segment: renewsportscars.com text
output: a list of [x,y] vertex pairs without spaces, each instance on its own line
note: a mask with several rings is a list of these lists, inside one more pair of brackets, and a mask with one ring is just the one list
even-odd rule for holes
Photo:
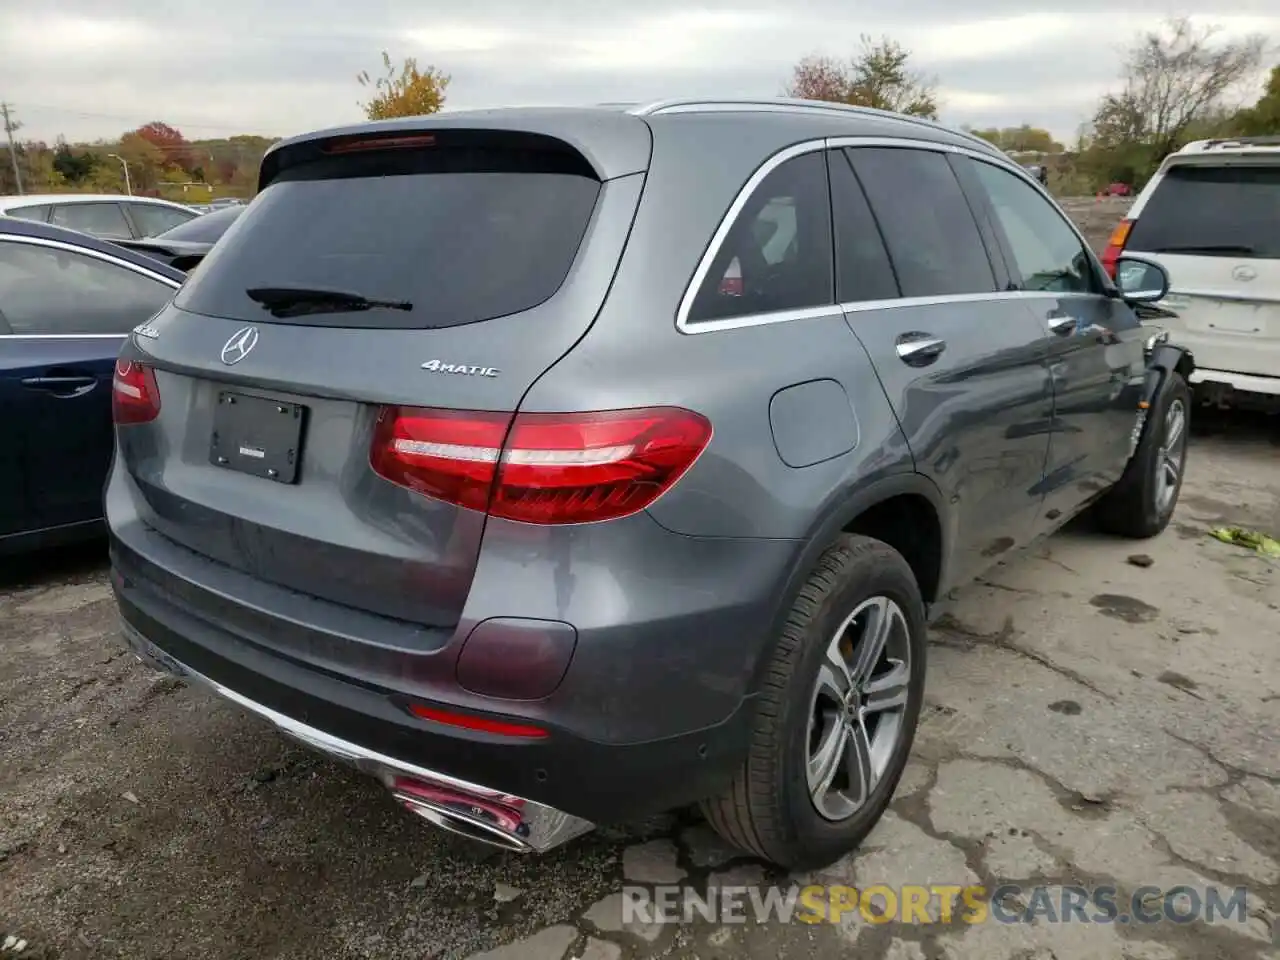
[[717,923],[837,923],[856,914],[869,923],[941,924],[1026,923],[1145,924],[1227,920],[1247,923],[1247,888],[1143,886],[1126,895],[1114,886],[1027,886],[1010,884],[994,887],[933,884],[896,886],[874,885],[863,888],[841,885],[817,885],[782,887],[718,886],[701,893],[689,886],[623,887],[623,923],[691,923],[699,920]]

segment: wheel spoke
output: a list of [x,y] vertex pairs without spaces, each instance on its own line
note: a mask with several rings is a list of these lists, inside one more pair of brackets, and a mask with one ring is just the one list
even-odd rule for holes
[[849,785],[845,795],[855,808],[862,808],[876,784],[871,755],[871,745],[865,726],[860,719],[850,727],[844,758]]
[[1171,451],[1176,448],[1181,438],[1185,424],[1185,417],[1181,405],[1176,405],[1169,412],[1166,432],[1165,445],[1166,449]]
[[849,738],[849,727],[842,716],[837,715],[824,732],[816,750],[810,756],[807,767],[807,779],[811,797],[819,808],[823,808],[823,799],[829,789],[840,766]]
[[1166,456],[1164,463],[1165,484],[1171,491],[1177,484],[1179,479],[1180,471],[1178,463],[1171,456]]
[[872,714],[906,707],[910,672],[909,664],[899,660],[893,660],[891,669],[883,675],[874,679],[865,687],[863,705],[866,712]]
[[825,658],[819,669],[819,685],[830,690],[837,699],[843,698],[854,686],[855,678],[841,648],[842,642],[851,625],[847,624],[843,630],[837,632],[828,645]]
[[863,685],[871,676],[883,653],[886,643],[898,616],[897,607],[884,597],[877,597],[865,606],[868,616],[865,628],[853,652],[853,662],[850,669],[853,681]]

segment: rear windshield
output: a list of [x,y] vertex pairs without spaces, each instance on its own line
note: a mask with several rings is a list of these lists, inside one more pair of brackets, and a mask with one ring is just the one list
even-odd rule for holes
[[1280,166],[1184,166],[1170,167],[1141,211],[1127,244],[1133,251],[1158,252],[1181,252],[1198,255],[1276,259],[1280,257]]
[[[494,162],[471,151],[450,158],[411,156],[409,151],[377,151],[371,156],[319,159],[288,170],[258,194],[236,224],[235,236],[213,250],[174,302],[185,311],[249,321],[368,328],[440,328],[482,321],[531,309],[551,297],[562,284],[576,256],[599,194],[600,182],[564,164],[533,161],[521,154]],[[279,319],[246,294],[247,289],[280,287],[340,291],[368,299],[409,304],[407,310],[378,307],[361,311],[333,308]]]

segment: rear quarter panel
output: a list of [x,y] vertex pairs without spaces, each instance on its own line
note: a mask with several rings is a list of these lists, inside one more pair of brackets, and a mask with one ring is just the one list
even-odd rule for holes
[[[786,539],[806,537],[828,505],[844,496],[853,485],[914,468],[910,454],[867,355],[834,305],[829,316],[696,334],[681,334],[674,324],[680,300],[709,241],[742,185],[766,158],[790,144],[826,135],[809,117],[793,123],[753,123],[731,115],[655,118],[654,152],[644,194],[621,265],[599,318],[581,342],[532,386],[520,408],[529,411],[586,410],[669,404],[697,411],[712,420],[712,443],[687,474],[648,510],[667,529],[692,536]],[[857,445],[837,456],[797,469],[781,457],[770,423],[770,400],[788,386],[827,379],[841,385],[857,422]],[[840,423],[848,412],[815,410],[814,430],[828,413]]]

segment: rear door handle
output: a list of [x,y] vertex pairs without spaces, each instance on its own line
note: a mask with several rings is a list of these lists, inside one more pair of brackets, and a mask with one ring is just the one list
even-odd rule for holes
[[63,375],[26,378],[21,381],[22,385],[27,388],[41,390],[62,396],[80,396],[90,391],[97,383],[97,379],[91,376],[77,375]]
[[946,342],[942,339],[926,333],[913,332],[901,335],[897,340],[895,346],[897,354],[902,361],[912,366],[925,366],[934,362],[946,350]]

